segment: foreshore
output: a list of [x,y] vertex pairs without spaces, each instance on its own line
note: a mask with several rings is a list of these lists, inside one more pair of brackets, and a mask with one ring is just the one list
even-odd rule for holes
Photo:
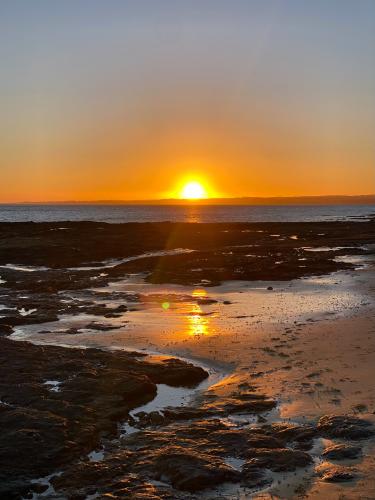
[[[345,498],[375,497],[373,449],[375,393],[371,383],[375,374],[374,258],[375,222],[193,224],[13,223],[0,223],[0,299],[1,367],[0,420],[3,431],[0,461],[1,494],[11,498],[99,498],[204,498],[338,498],[346,481]],[[203,391],[185,405],[137,415],[136,409],[154,398],[159,384],[193,388],[207,378],[208,372],[193,363],[196,358],[224,367],[229,376]],[[151,358],[141,349],[155,350],[168,357]],[[136,431],[129,434],[120,431],[126,421]],[[94,450],[100,450],[100,461],[89,457]],[[188,361],[172,358],[183,355]]]

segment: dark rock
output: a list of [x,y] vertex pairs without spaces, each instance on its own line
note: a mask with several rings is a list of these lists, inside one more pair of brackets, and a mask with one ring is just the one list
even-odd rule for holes
[[[211,286],[226,280],[289,280],[305,276],[324,274],[342,269],[352,269],[355,265],[336,261],[332,258],[343,253],[364,254],[360,246],[374,241],[374,225],[370,222],[347,222],[277,223],[277,230],[281,237],[276,239],[269,236],[270,228],[276,229],[273,223],[245,223],[205,224],[203,232],[201,224],[177,223],[109,224],[90,222],[67,222],[68,230],[58,231],[58,223],[0,223],[0,264],[15,263],[27,265],[48,266],[50,270],[27,273],[9,269],[2,269],[1,274],[8,287],[10,282],[13,289],[52,294],[64,290],[78,290],[96,285],[105,285],[109,281],[133,272],[146,272],[148,282],[161,283],[195,284],[197,277],[196,269],[201,269],[199,279]],[[172,240],[174,248],[194,248],[194,252],[183,254],[136,259],[106,269],[105,276],[98,276],[98,269],[86,270],[69,270],[65,268],[85,266],[89,263],[96,264],[108,259],[118,259],[169,248]],[[301,247],[301,240],[305,246],[318,246],[322,244],[321,230],[325,235],[324,244],[328,246],[352,246],[343,250],[335,250],[328,252],[305,252]],[[291,231],[297,231],[301,238],[297,241],[282,237],[290,235]],[[306,253],[308,258],[302,268],[298,259]],[[248,258],[248,245],[257,257]],[[230,245],[230,252],[222,251]],[[283,265],[274,265],[281,260]],[[351,244],[355,239],[356,247]]]
[[218,301],[214,299],[206,298],[200,298],[196,300],[196,301],[198,305],[211,305],[217,303]]
[[148,458],[148,466],[154,473],[156,479],[166,478],[176,489],[194,492],[226,482],[236,482],[240,481],[240,473],[224,463],[222,460],[202,453],[198,453],[179,447],[174,447],[170,446],[156,453]]
[[293,471],[298,468],[307,466],[312,463],[312,459],[310,455],[302,451],[285,448],[275,449],[261,449],[256,448],[252,449],[249,449],[246,454],[248,459],[248,465],[258,468],[264,468],[269,469],[275,472],[289,471]]
[[339,467],[331,467],[323,472],[321,477],[323,481],[336,483],[339,482],[346,482],[351,481],[356,478],[356,473],[353,469],[349,468]]
[[84,327],[87,329],[103,331],[110,331],[116,329],[120,328],[119,327],[118,325],[111,325],[93,322],[88,324]]
[[368,438],[374,434],[374,429],[371,422],[359,418],[342,415],[329,415],[321,417],[318,423],[318,430],[321,435],[336,438],[343,438],[355,440]]
[[[9,484],[18,484],[17,488],[21,488],[33,478],[44,476],[98,447],[100,440],[105,436],[112,436],[117,432],[117,422],[126,420],[130,410],[153,399],[156,394],[156,384],[162,381],[191,386],[203,380],[208,375],[204,370],[179,360],[169,360],[154,363],[140,359],[132,353],[101,351],[97,349],[70,349],[52,346],[38,346],[23,342],[16,342],[0,337],[0,399],[6,404],[0,404],[0,481],[3,491],[9,491]],[[60,392],[52,392],[43,384],[47,380],[61,380]],[[157,415],[153,415],[154,423]]]
[[152,372],[152,379],[157,383],[162,383],[174,386],[193,387],[208,377],[208,373],[201,367],[173,358],[166,358],[161,363],[147,364]]
[[268,478],[265,470],[251,464],[246,463],[242,469],[243,480],[242,481],[245,486],[249,488],[257,488],[264,487],[272,483],[272,480],[269,476]]
[[270,426],[263,426],[264,431],[269,432],[280,440],[285,444],[292,443],[307,446],[303,449],[309,449],[312,443],[312,441],[317,435],[317,430],[315,427],[308,425],[303,425],[284,423],[275,423]]
[[354,459],[358,457],[361,453],[361,448],[357,446],[354,446],[346,444],[338,444],[327,447],[322,454],[322,456],[328,459],[333,460]]

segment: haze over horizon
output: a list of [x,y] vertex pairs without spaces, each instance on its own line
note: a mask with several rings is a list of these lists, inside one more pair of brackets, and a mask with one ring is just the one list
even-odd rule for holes
[[147,200],[176,197],[187,180],[198,179],[205,186],[209,197],[253,197],[372,194],[375,190],[373,131],[375,127],[375,2],[368,0],[357,2],[342,0],[302,2],[295,0],[209,0],[184,2],[168,0],[109,1],[87,0],[58,2],[14,0],[0,3],[0,48],[3,74],[0,84],[0,202],[82,200]]

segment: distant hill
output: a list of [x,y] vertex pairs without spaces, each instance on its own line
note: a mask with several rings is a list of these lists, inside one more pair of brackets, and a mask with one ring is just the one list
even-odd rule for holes
[[342,196],[341,195],[319,196],[278,197],[251,197],[229,198],[215,198],[195,200],[168,199],[150,200],[104,200],[82,201],[70,201],[56,202],[52,201],[46,202],[25,202],[23,203],[42,204],[106,204],[111,205],[115,204],[132,205],[185,205],[189,204],[202,205],[375,205],[375,194],[370,195]]

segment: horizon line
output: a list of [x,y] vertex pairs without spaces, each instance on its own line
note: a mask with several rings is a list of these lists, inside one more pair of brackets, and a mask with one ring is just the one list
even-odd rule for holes
[[110,199],[88,200],[61,200],[29,201],[0,201],[0,205],[67,205],[71,204],[76,205],[90,205],[101,204],[114,205],[118,204],[129,205],[153,205],[157,204],[164,205],[204,205],[243,204],[247,205],[256,204],[264,204],[272,201],[277,204],[285,204],[305,201],[316,202],[319,204],[324,201],[334,204],[351,204],[347,202],[357,202],[354,204],[375,204],[375,193],[370,194],[348,195],[309,195],[287,196],[252,196],[230,197],[215,197],[196,199],[168,198],[150,199]]

